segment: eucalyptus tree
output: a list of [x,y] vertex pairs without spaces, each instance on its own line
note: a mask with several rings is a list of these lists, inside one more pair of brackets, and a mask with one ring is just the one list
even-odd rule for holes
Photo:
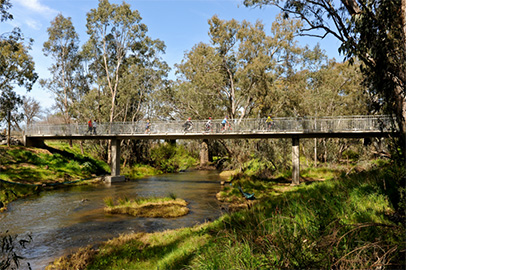
[[107,121],[112,122],[123,114],[118,112],[117,108],[118,104],[117,99],[121,90],[120,86],[122,78],[129,69],[124,66],[127,58],[133,51],[133,45],[138,42],[144,39],[147,30],[147,26],[141,22],[142,18],[137,10],[131,10],[130,5],[124,2],[120,5],[112,4],[107,0],[100,0],[97,9],[93,9],[87,13],[87,21],[86,26],[89,39],[84,46],[84,52],[92,64],[91,71],[96,75],[94,82],[101,94],[101,98],[105,97],[109,99],[108,112],[108,117]]
[[385,112],[391,113],[397,117],[398,130],[402,133],[403,140],[400,144],[404,151],[404,136],[406,129],[406,0],[377,1],[373,0],[343,0],[339,1],[325,0],[244,0],[245,6],[253,6],[274,5],[280,8],[285,15],[299,18],[305,25],[302,29],[301,35],[315,36],[322,38],[330,34],[340,41],[339,52],[344,52],[347,58],[357,57],[363,64],[363,71],[367,78],[366,83],[370,91],[379,96],[382,101],[381,105]]
[[223,92],[226,87],[223,65],[223,60],[213,47],[201,42],[193,47],[191,51],[185,53],[184,58],[181,63],[176,65],[179,76],[176,81],[175,102],[183,118],[190,117],[203,119],[208,117],[219,118],[223,117],[226,111],[225,109],[226,99]]
[[[10,144],[10,137],[11,123],[14,119],[12,118],[20,107],[22,103],[21,97],[14,91],[14,86],[25,87],[27,91],[31,90],[38,77],[37,73],[35,72],[34,61],[28,52],[31,48],[33,40],[29,39],[27,43],[20,29],[16,27],[11,32],[0,33],[0,122],[6,122],[8,127],[8,144]],[[6,0],[0,1],[0,22],[3,26],[7,20],[12,20],[13,16],[7,10],[12,6],[10,2]]]
[[4,33],[0,35],[0,89],[2,92],[12,90],[15,85],[26,88],[28,92],[31,90],[38,77],[34,67],[34,61],[28,52],[31,48],[33,41],[31,38],[28,43],[24,43],[25,39],[19,28],[16,28],[11,32]]
[[168,87],[168,81],[167,76],[170,71],[168,64],[160,57],[165,51],[165,45],[163,41],[145,36],[142,40],[135,42],[131,47],[131,54],[126,60],[124,66],[127,70],[123,70],[123,76],[121,77],[120,86],[123,91],[119,98],[119,104],[123,104],[124,108],[120,109],[121,115],[123,121],[137,121],[144,117],[150,118],[155,117],[152,107],[152,100],[151,96],[156,92],[161,91]]
[[10,14],[7,10],[12,7],[12,5],[9,0],[0,0],[0,22],[2,22],[8,20],[12,20],[13,18],[12,14]]
[[50,27],[47,29],[48,35],[48,39],[43,45],[44,56],[51,57],[54,62],[49,69],[53,78],[45,79],[40,81],[41,85],[47,89],[55,95],[55,105],[63,115],[66,124],[71,123],[71,118],[76,117],[76,112],[73,112],[73,105],[79,99],[81,84],[80,72],[81,66],[81,58],[79,54],[79,38],[73,25],[70,17],[65,18],[62,14],[58,14],[52,22]]
[[23,96],[22,101],[23,104],[21,109],[25,119],[26,128],[29,128],[33,121],[37,118],[42,118],[42,109],[40,103],[38,101],[31,97]]
[[293,31],[298,28],[295,24],[283,21],[286,27],[274,27],[273,35],[266,34],[264,26],[261,22],[251,23],[246,21],[240,22],[233,20],[225,21],[213,16],[208,22],[210,26],[209,33],[211,44],[200,43],[194,46],[191,51],[186,54],[182,62],[176,66],[178,77],[176,91],[176,101],[181,110],[185,113],[204,118],[210,116],[221,117],[225,114],[232,119],[241,120],[247,116],[265,114],[272,111],[272,107],[276,97],[274,81],[286,70],[277,66],[284,66],[284,57],[293,54],[292,50],[296,47],[293,41]]
[[[160,40],[147,37],[148,27],[142,23],[142,18],[139,12],[131,9],[130,5],[124,2],[118,5],[112,4],[107,0],[100,0],[97,8],[87,13],[87,21],[86,26],[89,37],[82,50],[85,60],[89,63],[88,68],[91,75],[90,90],[82,99],[80,107],[102,122],[129,121],[136,122],[152,114],[150,101],[153,93],[160,90],[168,85],[167,75],[169,71],[168,65],[162,60],[161,56],[165,51],[165,44]],[[125,142],[136,148],[128,147],[128,152],[123,152],[137,158],[141,156],[134,148],[141,149],[145,147],[138,147],[132,142]],[[107,144],[104,152],[110,152]]]

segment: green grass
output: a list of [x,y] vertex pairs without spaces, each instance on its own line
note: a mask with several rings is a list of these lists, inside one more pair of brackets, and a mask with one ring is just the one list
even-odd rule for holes
[[53,153],[42,149],[18,146],[8,148],[4,146],[0,146],[0,179],[5,181],[18,182],[29,184],[39,184],[55,182],[61,182],[86,178],[107,173],[106,169],[104,169],[109,167],[106,163],[83,156],[80,154],[75,154],[61,151]]
[[[405,225],[389,217],[394,213],[382,181],[386,181],[387,185],[393,180],[385,169],[356,173],[330,180],[300,185],[278,195],[260,199],[248,209],[225,215],[216,221],[191,228],[148,234],[126,235],[103,244],[91,258],[87,269],[179,269],[183,268],[196,269],[329,269],[333,268],[354,269],[373,269],[382,266],[395,269],[403,268],[405,264]],[[276,188],[266,183],[249,183],[251,180],[243,180],[244,188]]]
[[130,167],[122,167],[121,170],[121,175],[124,175],[129,178],[132,179],[140,178],[153,175],[161,174],[162,172],[159,170],[149,165],[136,164]]
[[[376,268],[377,258],[386,258],[387,262],[401,262],[405,259],[397,252],[404,249],[404,230],[401,226],[390,221],[387,216],[393,212],[386,197],[374,178],[366,176],[316,183],[293,190],[271,200],[264,201],[250,209],[227,216],[222,222],[223,228],[214,234],[220,239],[204,251],[204,256],[196,261],[192,268],[215,268],[220,265],[224,268],[235,268],[245,264],[250,268],[316,268],[320,269],[337,268]],[[247,264],[248,257],[238,259],[231,257],[216,263],[219,258],[212,258],[212,254],[217,254],[221,251],[228,253],[235,253],[241,250],[251,250],[251,257],[257,258],[257,265]],[[348,253],[354,250],[359,252]]]
[[176,199],[175,195],[172,194],[167,197],[140,197],[133,199],[129,199],[126,197],[121,197],[115,200],[111,197],[104,198],[105,206],[104,211],[111,214],[123,214],[142,217],[165,218],[182,216],[188,214],[189,210],[187,207],[187,202],[181,199]]
[[49,144],[53,147],[57,147],[57,149],[52,149],[53,153],[44,149],[20,146],[0,146],[0,179],[6,182],[0,182],[0,211],[5,209],[6,204],[18,198],[35,194],[42,190],[41,185],[53,186],[54,184],[65,183],[82,179],[87,179],[99,175],[107,174],[108,170],[108,165],[104,162],[81,155],[76,149],[71,152],[68,152],[58,149],[59,144]]

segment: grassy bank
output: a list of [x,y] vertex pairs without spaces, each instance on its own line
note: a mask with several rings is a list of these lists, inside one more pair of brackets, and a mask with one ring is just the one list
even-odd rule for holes
[[106,213],[115,214],[124,214],[133,216],[162,218],[177,217],[188,214],[189,210],[187,206],[188,203],[182,199],[177,199],[172,195],[165,197],[142,197],[131,199],[124,197],[115,199],[111,197],[108,197],[104,199],[106,206],[104,209]]
[[[302,269],[311,268],[318,269],[341,268],[356,269],[393,268],[403,268],[405,264],[405,223],[396,217],[388,195],[388,189],[393,181],[393,169],[385,167],[359,172],[352,172],[347,175],[345,171],[333,172],[332,179],[306,183],[296,187],[282,189],[281,183],[277,179],[271,183],[256,183],[265,181],[256,181],[248,179],[239,179],[238,185],[243,185],[247,192],[255,192],[258,203],[252,204],[249,208],[226,215],[213,222],[190,228],[148,234],[142,233],[122,236],[102,244],[97,248],[84,248],[67,259],[63,258],[59,259],[53,269],[66,268],[75,268],[79,265],[87,265],[87,269],[172,269],[181,268],[204,269],[268,269],[283,268]],[[230,197],[240,197],[240,194],[233,193]],[[223,192],[231,193],[230,189]]]
[[109,169],[106,163],[81,154],[78,148],[71,152],[68,146],[66,150],[61,143],[50,143],[48,149],[44,149],[20,146],[11,146],[13,147],[0,146],[0,211],[5,210],[8,203],[18,198],[36,194],[45,189],[54,188],[66,184],[87,184],[93,182],[97,182],[96,176],[107,174]]

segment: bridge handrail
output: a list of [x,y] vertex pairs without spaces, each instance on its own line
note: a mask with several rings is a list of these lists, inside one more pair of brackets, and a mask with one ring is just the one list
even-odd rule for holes
[[[267,132],[304,132],[308,133],[323,132],[332,132],[355,131],[365,132],[374,131],[391,131],[392,121],[392,117],[385,115],[352,115],[350,116],[304,117],[283,118],[279,117],[273,118],[274,125],[269,127],[266,123],[266,118],[248,118],[238,122],[237,120],[230,121],[231,125],[226,130],[222,130],[221,123],[222,119],[216,119],[212,120],[213,124],[211,130],[206,130],[205,127],[207,120],[192,120],[193,126],[190,130],[184,131],[184,120],[180,120],[151,122],[150,134],[215,133],[244,133]],[[49,135],[84,135],[88,133],[88,123],[57,124],[47,124],[37,123],[32,125],[27,129],[26,136]],[[128,134],[135,135],[146,134],[146,122],[141,121],[137,122],[127,122],[97,123],[96,135],[113,135]]]

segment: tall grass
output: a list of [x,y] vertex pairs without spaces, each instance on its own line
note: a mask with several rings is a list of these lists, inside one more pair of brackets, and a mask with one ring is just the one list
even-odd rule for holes
[[[139,234],[123,236],[101,245],[87,269],[299,269],[398,269],[405,268],[405,225],[391,218],[395,210],[389,202],[389,198],[382,182],[390,182],[389,174],[383,171],[374,171],[354,174],[333,180],[302,185],[282,194],[261,199],[250,208],[223,216],[216,221],[192,228],[148,234]],[[91,254],[90,250],[83,254]],[[262,184],[252,184],[256,187]]]
[[[377,182],[379,178],[368,173],[359,176],[313,184],[282,195],[273,200],[267,200],[250,209],[232,214],[222,219],[221,228],[216,233],[216,241],[203,250],[191,267],[214,269],[220,267],[229,269],[268,268],[302,269],[306,268],[321,269],[338,268],[361,269],[384,267],[398,268],[404,264],[405,234],[403,224],[397,224],[389,220],[389,216],[393,211],[383,190]],[[248,253],[242,257],[232,255]],[[218,254],[231,254],[225,256]]]

